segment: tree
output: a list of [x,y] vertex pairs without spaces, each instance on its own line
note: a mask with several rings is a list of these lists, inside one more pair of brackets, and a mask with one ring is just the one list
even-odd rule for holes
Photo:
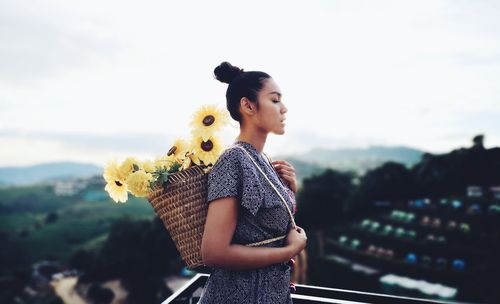
[[[93,282],[101,282],[114,278],[120,278],[129,291],[131,298],[138,300],[134,302],[130,299],[130,303],[153,303],[145,294],[151,292],[154,297],[158,294],[164,295],[165,291],[158,282],[165,276],[171,273],[177,273],[183,265],[174,244],[159,217],[152,221],[134,221],[123,217],[112,225],[108,238],[101,250],[96,253],[95,258],[81,252],[74,255],[71,260],[83,268],[88,267],[80,278],[78,283]],[[89,260],[77,263],[78,257]],[[137,299],[145,299],[143,302]]]
[[49,212],[45,218],[45,222],[46,224],[50,224],[56,222],[58,219],[58,214],[55,212],[50,212],[50,214]]
[[297,197],[298,204],[296,217],[297,221],[306,229],[311,229],[316,230],[318,241],[318,254],[322,255],[324,250],[323,231],[327,228],[333,226],[335,222],[342,219],[346,203],[354,189],[352,173],[343,173],[328,169],[321,174],[304,179],[303,186]]
[[484,148],[484,135],[476,135],[473,139],[473,148],[485,149]]
[[410,198],[414,193],[413,189],[414,184],[414,180],[410,171],[404,165],[393,162],[386,162],[382,166],[369,171],[361,178],[359,187],[356,196],[356,208],[361,208],[359,213],[367,213],[371,211],[373,206],[372,203],[375,201],[384,200],[393,201]]

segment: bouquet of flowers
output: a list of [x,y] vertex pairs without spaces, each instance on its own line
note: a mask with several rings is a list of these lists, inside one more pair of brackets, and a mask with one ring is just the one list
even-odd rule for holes
[[136,197],[146,197],[170,234],[182,258],[190,269],[203,265],[200,250],[207,210],[206,198],[207,190],[207,174],[215,163],[223,150],[219,139],[216,134],[228,121],[228,112],[210,104],[202,107],[194,113],[191,125],[191,141],[177,139],[166,154],[157,158],[153,161],[140,161],[132,157],[127,158],[121,163],[112,160],[106,165],[103,175],[106,182],[105,189],[115,202],[127,202],[129,192]]
[[212,105],[205,105],[194,113],[191,123],[192,131],[192,137],[190,141],[178,138],[166,154],[153,160],[142,161],[130,156],[120,163],[115,160],[108,162],[104,170],[103,176],[106,182],[105,189],[114,201],[125,203],[128,199],[128,192],[137,197],[147,197],[159,186],[167,187],[170,174],[189,169],[194,166],[200,166],[206,173],[216,161],[222,152],[221,140],[215,135],[228,121],[227,111]]

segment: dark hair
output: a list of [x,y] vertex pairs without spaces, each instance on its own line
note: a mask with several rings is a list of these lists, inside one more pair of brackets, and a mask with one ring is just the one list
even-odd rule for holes
[[236,66],[231,65],[229,62],[223,62],[214,69],[215,78],[220,81],[229,84],[226,94],[227,108],[232,118],[241,123],[241,115],[239,111],[240,103],[241,98],[246,97],[252,102],[256,104],[257,110],[259,107],[257,96],[258,92],[262,89],[264,80],[272,77],[266,73],[258,71],[250,71],[246,72]]

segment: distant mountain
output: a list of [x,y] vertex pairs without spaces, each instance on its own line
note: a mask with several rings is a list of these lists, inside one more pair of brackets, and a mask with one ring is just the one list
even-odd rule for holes
[[98,174],[102,174],[103,168],[95,165],[89,164],[69,162],[56,162],[54,163],[48,163],[24,167],[0,167],[0,185],[12,185],[33,184],[49,180],[54,180],[78,177],[87,177]]
[[332,149],[316,148],[306,153],[287,156],[281,156],[280,158],[298,161],[302,161],[301,167],[306,169],[307,165],[315,166],[309,168],[305,176],[308,176],[310,171],[314,172],[318,168],[331,168],[343,171],[353,171],[362,174],[368,170],[375,168],[386,162],[391,161],[400,163],[410,167],[419,162],[424,152],[419,150],[407,147],[390,147],[375,146],[363,149]]
[[[301,154],[276,156],[272,159],[286,159],[296,167],[297,173],[297,178],[300,182],[303,178],[316,174],[320,174],[325,168],[331,168],[343,171],[353,171],[362,174],[368,170],[375,168],[388,161],[393,161],[404,164],[409,167],[420,161],[421,157],[424,152],[416,149],[405,147],[387,147],[376,146],[363,149],[332,149],[316,148],[306,153]],[[11,185],[32,184],[44,181],[78,177],[87,177],[98,174],[102,174],[103,168],[95,165],[89,164],[70,162],[55,162],[42,164],[26,167],[0,167],[0,185]]]
[[304,178],[312,176],[321,174],[323,171],[327,169],[327,167],[322,166],[318,165],[296,158],[292,156],[293,157],[285,157],[281,158],[281,157],[276,158],[277,160],[280,159],[284,159],[287,161],[295,168],[296,172],[296,177],[299,184],[300,185],[301,185]]

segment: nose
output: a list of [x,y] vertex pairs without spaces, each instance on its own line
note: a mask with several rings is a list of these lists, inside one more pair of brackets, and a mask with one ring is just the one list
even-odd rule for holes
[[283,104],[282,103],[281,113],[284,114],[288,112],[288,111],[287,107]]

